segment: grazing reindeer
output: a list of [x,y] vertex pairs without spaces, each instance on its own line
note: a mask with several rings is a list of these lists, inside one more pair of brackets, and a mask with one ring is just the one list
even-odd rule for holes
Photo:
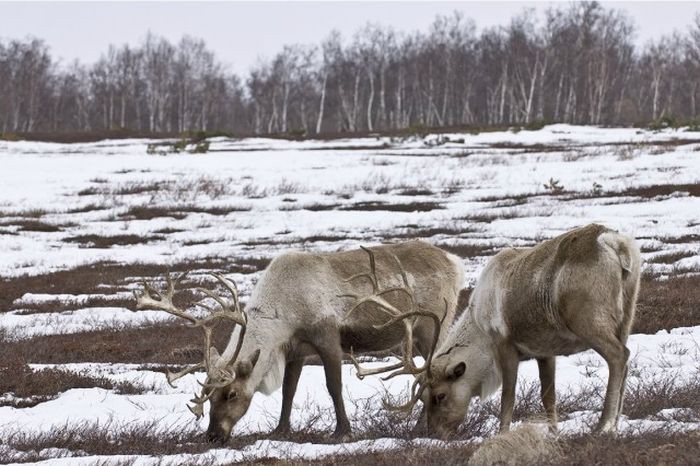
[[503,250],[488,263],[471,295],[469,306],[441,343],[432,361],[430,376],[424,379],[424,402],[427,407],[428,427],[444,434],[454,431],[464,419],[471,397],[486,397],[502,385],[500,431],[508,431],[512,418],[519,361],[532,358],[537,359],[541,384],[541,395],[551,429],[556,431],[555,387],[555,356],[575,353],[592,348],[604,358],[609,368],[609,377],[602,415],[596,431],[615,431],[622,407],[629,352],[625,345],[633,321],[640,274],[640,252],[633,239],[599,225],[591,224],[556,237],[531,248]]
[[[386,368],[367,370],[360,368],[353,356],[360,377],[396,369],[391,375],[420,373],[423,368],[412,366],[413,347],[428,360],[435,348],[440,331],[447,328],[453,320],[464,274],[458,258],[425,242],[415,241],[337,253],[286,253],[273,260],[257,283],[244,313],[240,308],[235,285],[220,275],[215,276],[232,294],[233,300],[228,302],[209,290],[200,290],[219,304],[206,319],[198,319],[173,305],[172,299],[178,280],[167,279],[167,289],[160,293],[147,283],[143,292],[137,295],[137,309],[159,309],[183,318],[204,330],[205,360],[176,374],[167,374],[170,383],[186,374],[203,369],[208,373],[202,392],[193,399],[194,407],[189,407],[198,418],[203,415],[203,404],[208,400],[211,405],[207,437],[212,441],[222,441],[228,438],[234,426],[246,412],[255,392],[269,394],[283,386],[282,412],[276,434],[289,431],[292,402],[305,358],[314,354],[319,355],[324,367],[326,384],[334,404],[336,419],[335,435],[341,436],[351,432],[342,397],[341,368],[343,353],[363,353],[391,350],[403,343],[403,363]],[[223,318],[238,323],[222,355],[212,346],[211,333],[216,321]]]

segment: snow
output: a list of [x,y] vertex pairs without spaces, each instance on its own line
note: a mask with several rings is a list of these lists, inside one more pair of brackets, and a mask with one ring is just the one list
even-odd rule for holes
[[[65,144],[0,141],[0,277],[43,274],[106,261],[122,264],[149,263],[163,266],[210,257],[227,259],[270,258],[288,249],[339,250],[370,244],[411,232],[414,227],[456,229],[455,233],[433,235],[429,240],[437,244],[485,246],[495,248],[530,245],[582,224],[596,221],[632,235],[645,247],[645,269],[657,274],[700,273],[700,198],[680,193],[653,197],[593,195],[594,183],[609,193],[662,184],[700,184],[700,143],[664,146],[662,142],[697,138],[697,132],[550,125],[539,131],[506,131],[407,138],[374,137],[325,141],[290,141],[260,138],[243,139],[213,138],[209,154],[146,155],[147,140],[123,140],[84,144]],[[80,362],[60,365],[32,365],[33,371],[49,366],[133,383],[148,389],[141,395],[123,395],[99,388],[73,389],[31,408],[0,407],[0,454],[21,461],[23,452],[9,452],[1,442],[14,432],[42,432],[89,423],[108,425],[116,433],[131,426],[156,422],[159,429],[199,433],[207,427],[206,416],[197,424],[185,407],[203,374],[186,376],[173,388],[149,365]],[[105,283],[105,294],[26,293],[12,303],[12,310],[0,309],[0,331],[15,339],[101,329],[149,325],[171,318],[165,313],[150,311],[133,312],[118,306],[92,306],[90,300],[125,300],[137,284],[135,280],[115,291]],[[138,464],[225,463],[270,458],[314,459],[331,454],[410,447],[398,439],[376,439],[334,444],[309,444],[264,440],[238,450],[214,449],[202,454],[155,457],[142,455],[94,456],[54,448],[38,452],[46,464],[83,464],[131,462]],[[647,335],[632,335],[628,344],[631,354],[630,387],[648,377],[674,377],[679,384],[698,376],[700,326]],[[385,382],[374,376],[359,382],[351,366],[343,366],[344,396],[351,421],[357,424],[369,405],[379,409],[383,394],[401,394],[411,382],[407,376]],[[310,416],[321,414],[321,427],[332,430],[334,420],[321,366],[304,367],[292,415],[293,426],[303,426]],[[593,351],[557,359],[557,390],[575,392],[586,386],[604,387],[608,367]],[[233,435],[266,432],[274,428],[281,405],[280,391],[268,397],[258,393]],[[133,206],[176,208],[191,206],[203,208],[236,206],[238,210],[222,215],[186,211],[184,216],[136,220],[123,216]],[[147,235],[161,238],[135,245],[95,248],[64,240],[77,235]],[[681,429],[700,428],[697,423],[683,423],[676,408],[668,408],[645,420],[622,419],[621,431],[664,425]],[[352,210],[354,205],[364,202],[399,204],[434,202],[442,208],[422,211]],[[559,424],[564,433],[585,432],[599,415],[599,408],[573,414]],[[253,272],[228,275],[238,283],[244,302],[260,274]],[[59,232],[24,231],[20,222],[29,218],[60,226]],[[464,258],[468,282],[473,283],[488,257]],[[536,363],[527,361],[520,366],[519,383],[524,386],[537,380]],[[556,179],[568,193],[556,197],[543,185]],[[654,263],[654,259],[670,253],[682,253],[683,257],[670,264]],[[131,188],[160,182],[160,190],[123,194]],[[73,309],[62,312],[36,312],[31,309],[55,306]],[[339,241],[304,240],[318,235],[338,237]],[[411,445],[424,445],[435,440],[414,439]],[[204,281],[204,269],[190,275]],[[318,204],[337,207],[328,211],[316,209]],[[98,210],[79,211],[90,205],[100,206]],[[545,152],[539,145],[555,147]]]
[[[0,416],[3,420],[0,436],[0,442],[13,432],[48,432],[57,429],[88,424],[107,426],[114,434],[137,425],[151,425],[157,420],[153,428],[178,432],[198,432],[207,429],[207,416],[196,422],[185,406],[192,393],[198,389],[197,380],[203,381],[203,374],[189,375],[178,381],[176,388],[169,387],[163,374],[135,364],[76,363],[72,364],[31,364],[33,371],[49,367],[110,378],[115,381],[129,381],[151,388],[148,393],[136,395],[121,395],[100,388],[72,389],[51,400],[29,408],[0,407]],[[674,377],[680,386],[697,376],[700,357],[700,326],[658,332],[654,335],[632,335],[628,343],[631,365],[628,383],[630,387],[650,377]],[[258,442],[239,450],[213,450],[197,458],[212,457],[219,463],[275,457],[311,459],[327,454],[375,449],[382,450],[407,446],[405,442],[394,439],[378,439],[334,445],[297,444],[290,442]],[[374,375],[359,381],[352,365],[343,365],[344,397],[350,420],[356,424],[366,413],[369,405],[382,410],[380,400],[387,392],[397,396],[410,385],[410,376],[400,376],[387,382]],[[321,414],[327,431],[331,431],[334,424],[332,404],[325,387],[322,366],[306,366],[303,370],[292,413],[293,428],[304,425],[309,418]],[[568,357],[557,357],[557,392],[566,393],[591,384],[603,388],[607,380],[607,367],[601,357],[591,350]],[[270,432],[274,428],[281,405],[281,390],[269,396],[256,394],[247,413],[236,427],[233,435]],[[662,411],[653,419],[621,420],[620,431],[636,431],[661,425],[682,430],[700,429],[700,423],[662,420],[672,412],[667,409]],[[599,400],[596,411],[577,412],[559,423],[560,430],[567,434],[586,432],[600,414]],[[538,370],[534,360],[521,363],[519,370],[519,387],[538,382]],[[162,457],[166,463],[194,459],[183,455]],[[434,440],[416,439],[413,444],[423,444]],[[96,457],[84,457],[84,461],[97,461]],[[367,363],[368,368],[383,363]]]

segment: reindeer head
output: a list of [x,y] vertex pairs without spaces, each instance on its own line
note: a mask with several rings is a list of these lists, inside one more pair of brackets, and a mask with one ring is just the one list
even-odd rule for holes
[[[198,420],[204,413],[204,403],[210,400],[210,422],[206,437],[211,441],[223,441],[228,438],[233,427],[246,412],[252,399],[253,391],[247,382],[260,354],[260,349],[244,360],[238,360],[245,334],[248,319],[246,313],[240,309],[237,289],[234,283],[219,274],[211,274],[232,294],[232,300],[226,300],[207,289],[198,288],[199,291],[218,303],[218,308],[212,308],[200,301],[194,305],[206,309],[209,313],[206,317],[198,318],[173,305],[174,290],[186,275],[182,274],[174,280],[167,273],[166,278],[166,290],[158,291],[151,285],[144,282],[143,291],[135,294],[137,310],[148,309],[162,310],[188,321],[190,326],[200,328],[203,333],[204,356],[202,361],[177,373],[166,372],[167,382],[173,387],[173,382],[186,375],[203,369],[207,376],[200,393],[196,394],[188,407]],[[221,320],[228,320],[242,327],[234,353],[220,355],[212,343],[212,332],[217,323]]]
[[484,398],[490,395],[500,384],[500,373],[494,365],[493,358],[486,355],[483,350],[472,346],[455,345],[445,351],[438,354],[433,358],[431,366],[431,379],[427,385],[422,399],[426,409],[427,421],[429,430],[441,436],[446,436],[454,433],[463,421],[467,414],[471,398],[477,396]]
[[443,436],[454,432],[464,419],[473,391],[465,375],[466,369],[466,362],[456,354],[451,353],[456,349],[452,347],[452,351],[434,358],[431,367],[432,377],[423,397],[429,430]]
[[259,348],[248,358],[233,363],[230,370],[235,376],[232,382],[222,387],[214,388],[209,396],[210,408],[209,414],[210,418],[207,433],[207,441],[219,443],[227,440],[233,428],[246,413],[252,400],[255,391],[249,382],[253,370],[258,360],[260,353]]

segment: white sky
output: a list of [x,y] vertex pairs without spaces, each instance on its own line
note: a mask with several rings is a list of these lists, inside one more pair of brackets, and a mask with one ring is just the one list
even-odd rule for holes
[[[333,29],[338,29],[348,40],[355,30],[369,21],[391,26],[400,31],[426,30],[436,14],[445,14],[457,10],[474,19],[478,28],[506,24],[513,15],[528,7],[542,11],[556,2],[408,2],[402,1],[380,2],[88,2],[5,2],[0,0],[0,37],[7,39],[35,36],[46,40],[55,56],[66,62],[76,59],[89,63],[95,61],[107,48],[109,44],[138,43],[149,30],[176,42],[184,34],[203,38],[220,60],[239,73],[245,73],[258,57],[271,57],[286,43],[318,43]],[[700,10],[700,2],[658,2],[602,2],[605,6],[627,11],[635,20],[637,27],[637,41],[641,43],[675,29],[684,30]]]

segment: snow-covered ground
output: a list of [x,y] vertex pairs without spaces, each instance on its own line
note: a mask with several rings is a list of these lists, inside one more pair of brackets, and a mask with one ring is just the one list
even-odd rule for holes
[[[644,268],[659,275],[700,272],[700,198],[681,186],[700,184],[700,133],[549,125],[540,131],[496,132],[419,137],[400,140],[388,137],[300,142],[265,139],[212,139],[209,154],[146,155],[147,140],[106,141],[86,145],[0,141],[0,278],[37,275],[98,263],[173,265],[211,258],[233,262],[272,257],[287,249],[338,250],[405,237],[423,237],[436,244],[455,248],[472,246],[484,252],[463,258],[471,284],[495,248],[530,245],[582,224],[599,222],[639,238],[647,262]],[[31,408],[0,407],[0,444],[15,432],[42,432],[93,422],[118,430],[157,420],[162,430],[198,431],[206,428],[206,417],[196,424],[184,404],[198,387],[194,376],[185,377],[173,390],[161,375],[138,364],[104,364],[80,362],[59,367],[151,387],[146,394],[122,395],[99,388],[73,389]],[[158,312],[135,313],[118,306],[89,304],[91,299],[124,300],[138,284],[138,276],[118,287],[105,282],[105,295],[71,295],[57,289],[53,294],[28,292],[0,311],[0,331],[15,339],[106,328],[150,325],[167,317]],[[631,337],[629,345],[636,370],[631,371],[631,385],[648,376],[691,378],[700,375],[700,326]],[[260,441],[241,450],[218,449],[202,454],[164,457],[164,464],[213,460],[221,463],[267,457],[310,459],[328,454],[406,447],[404,440],[382,439],[336,444],[298,444],[281,441]],[[604,384],[607,367],[592,351],[566,358],[558,358],[557,389],[575,392],[586,384]],[[333,418],[320,367],[304,368],[292,420],[302,426],[311,406],[323,412],[330,431]],[[398,395],[408,384],[406,377],[384,383],[372,376],[360,382],[351,366],[344,367],[345,392],[351,418],[358,419],[354,406],[369,398],[378,403],[385,390]],[[275,426],[282,394],[258,395],[234,434],[266,431]],[[681,429],[698,428],[698,424],[664,419],[668,412],[640,420],[623,420],[622,430],[638,428],[640,424],[672,423]],[[564,432],[584,431],[597,412],[582,410],[560,423]],[[84,464],[134,461],[138,464],[158,463],[161,459],[147,456],[84,457]],[[54,463],[79,464],[73,453],[54,448],[38,455]],[[261,272],[229,274],[240,286],[244,301]],[[145,237],[149,240],[96,247],[88,237]],[[536,380],[536,367],[529,362],[521,365],[522,384]],[[679,186],[657,195],[633,191],[658,185]],[[72,309],[62,312],[28,312],[39,304],[49,309],[53,303]],[[135,208],[163,210],[160,214],[139,215]],[[436,440],[418,439],[412,442],[424,446]],[[26,227],[26,221],[41,222],[42,227]]]

